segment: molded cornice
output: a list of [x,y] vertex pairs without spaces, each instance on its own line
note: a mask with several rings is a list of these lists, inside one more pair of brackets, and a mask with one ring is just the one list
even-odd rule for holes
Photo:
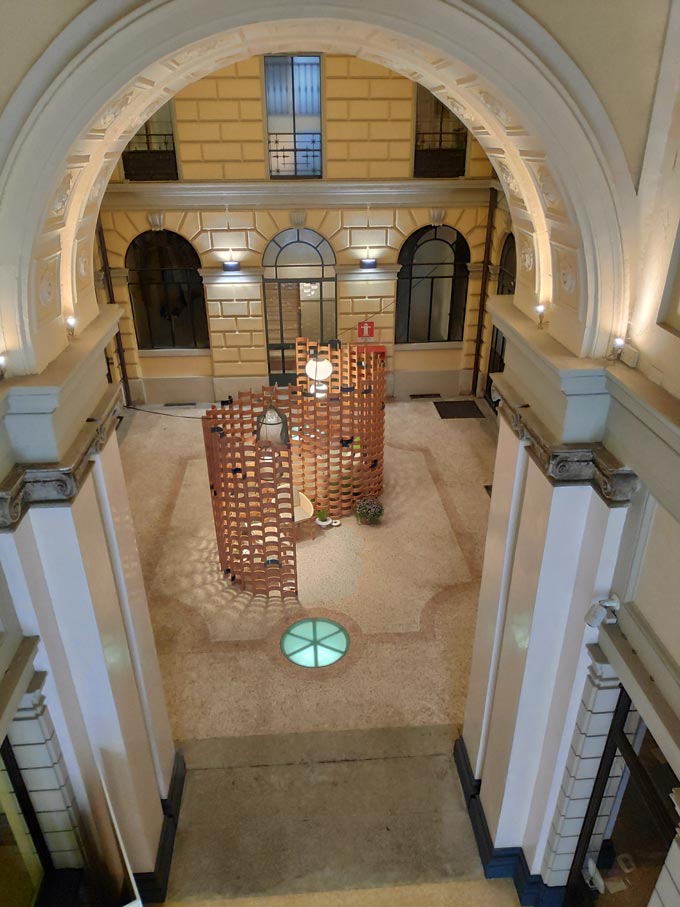
[[57,464],[21,464],[16,466],[0,484],[0,529],[12,528],[18,523],[29,504],[67,502],[75,498],[90,470],[93,456],[103,448],[116,426],[123,407],[120,386],[111,385],[94,414],[90,417],[63,459]]
[[150,182],[110,184],[103,198],[102,210],[163,210],[224,208],[227,203],[231,209],[292,209],[362,207],[368,204],[383,207],[422,207],[455,208],[487,206],[490,188],[501,189],[500,183],[494,179],[460,179],[424,179],[380,181],[324,181],[301,180],[296,181],[208,182]]
[[639,480],[636,474],[622,463],[602,443],[560,443],[527,404],[519,402],[512,387],[502,374],[495,374],[493,378],[493,386],[501,402],[500,412],[519,438],[530,441],[529,453],[548,478],[557,484],[590,484],[611,504],[627,504],[639,487]]

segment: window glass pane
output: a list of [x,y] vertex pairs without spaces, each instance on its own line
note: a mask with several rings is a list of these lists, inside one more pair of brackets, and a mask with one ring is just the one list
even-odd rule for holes
[[320,337],[320,310],[321,284],[318,282],[305,282],[300,285],[301,327],[301,336],[312,338],[316,338]]
[[304,56],[293,58],[294,98],[297,131],[320,131],[320,61],[318,57]]
[[321,151],[321,123],[320,58],[316,56],[265,56],[265,74],[270,175],[274,177],[293,178],[320,177],[322,164]]
[[282,338],[280,321],[279,304],[278,283],[266,281],[264,285],[265,309],[266,314],[267,336],[269,344],[282,344]]
[[209,348],[209,337],[202,279],[199,274],[200,258],[189,242],[182,237],[169,231],[147,231],[132,242],[126,255],[134,320],[139,349],[188,348]]
[[411,291],[411,299],[409,333],[409,342],[426,342],[428,338],[428,328],[430,305],[431,280],[427,279],[413,280]]
[[402,278],[401,275],[397,282],[397,290],[395,336],[395,343],[404,343],[408,342],[409,298],[410,284],[411,282],[409,277]]
[[267,114],[270,131],[293,131],[293,72],[291,64],[291,58],[286,56],[266,56],[265,61],[265,83]]
[[323,335],[321,339],[326,342],[337,337],[336,312],[335,287],[334,281],[324,281],[323,286]]
[[454,260],[454,251],[452,246],[447,242],[437,239],[433,239],[425,242],[418,246],[413,256],[413,263],[440,263],[447,262],[452,264]]
[[280,287],[282,330],[282,339],[283,343],[295,343],[296,338],[300,335],[300,285],[296,282],[281,282]]
[[626,907],[647,907],[669,848],[669,843],[658,828],[645,798],[627,770],[622,755],[617,751],[610,775],[610,783],[605,793],[583,868],[583,873],[589,887],[598,893],[597,903],[607,907],[622,905]]
[[444,341],[448,340],[450,306],[451,300],[452,278],[448,277],[433,280],[433,287],[432,310],[429,341]]
[[467,137],[467,129],[451,112],[450,110],[422,86],[418,84],[416,99],[416,120],[414,177],[455,177],[464,175]]
[[278,257],[277,262],[277,267],[286,266],[310,265],[318,267],[321,264],[320,257],[315,248],[303,242],[293,242],[283,248]]

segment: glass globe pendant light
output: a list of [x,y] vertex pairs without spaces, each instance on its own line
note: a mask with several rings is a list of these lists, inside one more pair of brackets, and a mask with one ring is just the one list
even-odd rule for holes
[[271,403],[270,403],[267,409],[257,417],[256,424],[256,441],[267,441],[278,447],[287,447],[289,444],[289,434],[287,417],[282,413]]

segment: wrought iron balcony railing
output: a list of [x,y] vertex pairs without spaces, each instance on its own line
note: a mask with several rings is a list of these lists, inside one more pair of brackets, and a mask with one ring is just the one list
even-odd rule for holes
[[303,133],[269,133],[268,140],[269,168],[271,178],[318,178],[322,176],[322,157],[321,134],[316,132]]

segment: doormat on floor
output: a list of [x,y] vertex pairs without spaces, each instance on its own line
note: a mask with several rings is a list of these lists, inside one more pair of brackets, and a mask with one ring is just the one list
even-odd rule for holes
[[484,415],[475,402],[468,400],[463,401],[435,401],[434,404],[442,419],[469,418],[484,418]]

